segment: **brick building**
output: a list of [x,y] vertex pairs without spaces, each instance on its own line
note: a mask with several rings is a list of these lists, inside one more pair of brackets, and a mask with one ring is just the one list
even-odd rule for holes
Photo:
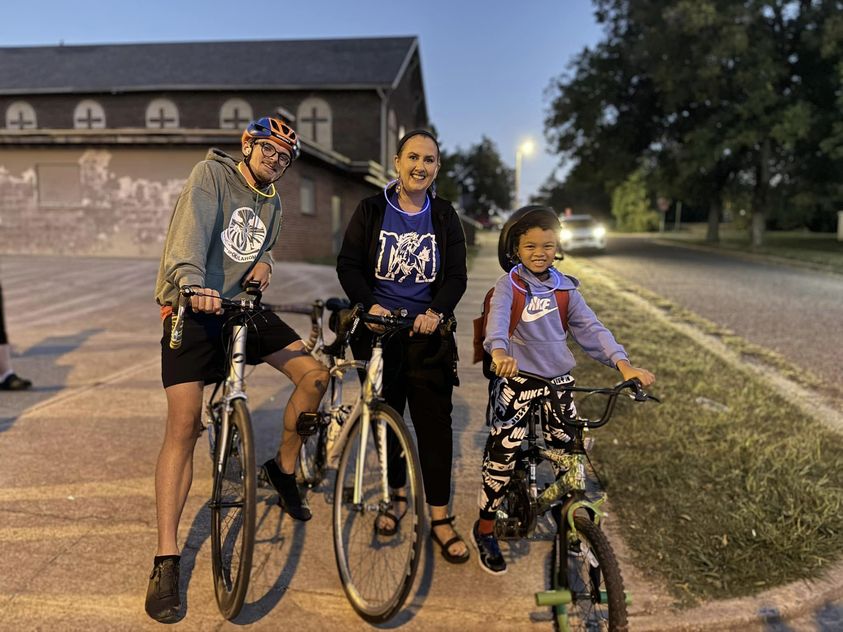
[[241,129],[253,118],[273,113],[292,121],[303,140],[303,155],[278,184],[284,208],[284,228],[275,255],[280,259],[322,258],[336,253],[347,222],[359,199],[379,190],[389,178],[397,139],[408,129],[427,126],[428,120],[417,39],[413,37],[30,47],[0,49],[0,253],[56,253],[158,256],[174,203],[191,168],[213,145],[239,159]]

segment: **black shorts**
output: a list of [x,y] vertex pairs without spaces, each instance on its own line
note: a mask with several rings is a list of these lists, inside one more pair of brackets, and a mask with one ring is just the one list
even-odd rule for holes
[[[172,319],[169,315],[163,322],[162,351],[162,381],[165,388],[176,384],[199,381],[208,384],[217,383],[225,379],[227,368],[227,351],[232,329],[232,321],[229,314],[217,315],[193,312],[186,309],[182,345],[177,351],[169,347]],[[262,362],[262,358],[284,348],[302,338],[276,314],[271,312],[263,312],[250,317],[248,324],[247,347],[247,363],[254,365]]]

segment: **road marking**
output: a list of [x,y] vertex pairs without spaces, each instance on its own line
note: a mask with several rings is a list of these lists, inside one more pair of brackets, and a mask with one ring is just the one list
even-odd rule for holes
[[155,360],[133,365],[121,371],[116,372],[101,380],[94,383],[78,387],[63,390],[54,397],[28,408],[16,421],[16,425],[34,413],[52,407],[56,405],[86,394],[90,391],[101,387],[110,385],[137,374],[152,369],[160,364],[160,359],[156,358]]
[[[154,497],[154,477],[149,477],[125,479],[115,481],[95,482],[67,483],[59,485],[20,487],[6,487],[0,488],[0,503],[8,503],[26,501],[46,501],[65,500],[69,502],[98,498],[107,498],[131,496]],[[191,487],[191,495],[210,496],[211,490],[211,480],[201,477],[194,481]]]
[[77,523],[69,525],[36,527],[12,527],[0,528],[0,542],[12,542],[16,543],[62,539],[77,539],[90,536],[98,539],[112,535],[144,534],[148,533],[152,534],[157,533],[156,527],[133,523],[102,524],[102,522],[81,524]]

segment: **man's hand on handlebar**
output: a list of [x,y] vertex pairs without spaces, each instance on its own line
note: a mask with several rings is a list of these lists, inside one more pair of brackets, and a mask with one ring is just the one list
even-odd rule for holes
[[216,289],[193,287],[195,293],[190,299],[190,303],[191,307],[194,312],[199,312],[219,315],[223,313],[219,292]]
[[267,264],[259,261],[248,273],[243,280],[242,285],[245,288],[251,280],[259,283],[259,290],[262,292],[266,290],[270,282],[271,276],[271,267]]
[[638,380],[643,387],[650,387],[655,381],[655,375],[647,369],[634,367],[626,360],[620,360],[617,364],[617,368],[621,373],[624,380]]
[[518,373],[518,366],[515,358],[506,354],[503,349],[495,349],[491,352],[492,358],[492,369],[498,377],[508,378],[513,377]]

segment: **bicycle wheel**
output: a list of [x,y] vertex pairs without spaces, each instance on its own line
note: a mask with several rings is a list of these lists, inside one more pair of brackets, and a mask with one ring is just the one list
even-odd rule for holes
[[[402,606],[412,586],[421,555],[424,501],[418,457],[414,443],[402,417],[389,406],[379,406],[372,411],[369,433],[365,444],[361,445],[362,419],[358,418],[350,430],[339,460],[334,495],[333,519],[335,555],[343,588],[352,606],[363,619],[373,623],[381,623],[390,619]],[[387,510],[396,515],[396,503],[384,501],[383,483],[384,465],[379,456],[379,438],[385,435],[387,429],[395,435],[388,440],[389,479],[395,486],[403,482],[403,492],[407,499],[407,512],[399,522],[397,532],[389,536],[379,535],[375,528],[378,515]],[[363,467],[360,503],[354,504],[353,497],[356,467],[361,450]]]
[[[302,444],[296,472],[298,483],[309,488],[317,487],[322,481],[325,475],[327,462],[326,446],[328,427],[320,424],[315,434],[302,438]],[[321,408],[319,412],[321,418],[325,419]]]
[[625,596],[620,569],[610,544],[602,530],[586,515],[576,515],[574,519],[577,535],[577,539],[569,541],[567,525],[563,524],[557,530],[550,559],[551,589],[567,588],[571,593],[571,602],[567,606],[554,606],[554,623],[556,631],[591,631],[607,630],[611,632],[624,632],[628,630]]
[[[214,472],[211,506],[212,526],[212,565],[216,598],[221,613],[227,620],[236,617],[243,605],[249,582],[255,535],[256,505],[255,486],[255,462],[250,415],[244,400],[236,400],[232,403],[227,449],[214,463],[222,462],[221,470]],[[223,442],[217,441],[218,450]]]

